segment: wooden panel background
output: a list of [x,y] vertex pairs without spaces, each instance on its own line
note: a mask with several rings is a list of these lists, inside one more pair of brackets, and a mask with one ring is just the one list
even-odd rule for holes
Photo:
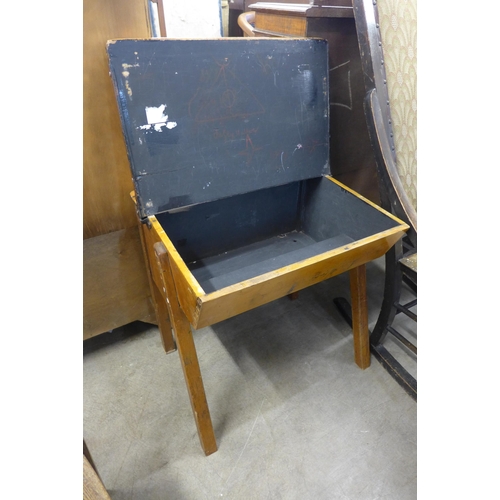
[[151,34],[146,0],[84,0],[83,59],[83,192],[84,308],[84,339],[123,325],[135,320],[151,320],[154,316],[135,212],[129,193],[133,188],[126,150],[109,71],[106,50],[106,40],[113,38],[149,38]]
[[154,321],[153,305],[150,299],[150,294],[141,242],[137,227],[132,227],[84,240],[84,270],[85,274],[83,295],[84,301],[84,339],[110,330],[137,320]]
[[108,39],[129,37],[150,38],[150,34],[146,0],[84,0],[84,50],[83,54],[84,74],[83,116],[84,122],[83,136],[84,146],[84,239],[136,225],[134,210],[129,194],[133,188],[121,126],[109,71],[105,46]]

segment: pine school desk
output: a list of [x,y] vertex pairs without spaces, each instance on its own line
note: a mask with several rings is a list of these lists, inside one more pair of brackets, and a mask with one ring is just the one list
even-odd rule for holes
[[166,352],[178,349],[201,444],[206,456],[218,450],[201,375],[192,331],[221,321],[348,271],[350,275],[353,317],[354,360],[362,370],[370,365],[366,301],[366,263],[385,254],[403,235],[409,226],[330,177],[329,155],[328,48],[324,39],[271,39],[232,38],[211,40],[186,40],[162,39],[109,41],[106,47],[135,189],[134,196],[160,329]]

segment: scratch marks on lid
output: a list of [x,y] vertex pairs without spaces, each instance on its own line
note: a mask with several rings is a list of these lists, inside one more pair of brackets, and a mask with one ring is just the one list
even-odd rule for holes
[[128,95],[132,98],[132,90],[130,87],[129,83],[128,78],[130,74],[129,69],[133,67],[139,67],[139,63],[133,64],[122,63],[122,67],[123,69],[122,74],[125,79],[125,86],[127,90]]

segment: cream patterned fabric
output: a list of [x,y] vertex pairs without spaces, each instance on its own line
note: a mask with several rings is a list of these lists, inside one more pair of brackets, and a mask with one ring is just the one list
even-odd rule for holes
[[417,0],[378,0],[377,4],[384,56],[384,64],[386,73],[396,150],[397,166],[401,180],[414,207],[417,211]]

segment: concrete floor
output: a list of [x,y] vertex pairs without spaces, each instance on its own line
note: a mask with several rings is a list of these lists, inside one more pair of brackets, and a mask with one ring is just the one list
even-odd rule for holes
[[[86,341],[84,345],[84,405],[83,434],[103,481],[113,500],[294,499],[404,500],[417,498],[417,405],[372,356],[372,366],[363,372],[354,364],[351,332],[331,301],[336,296],[349,296],[349,283],[347,273],[302,291],[297,300],[282,299],[221,323],[193,332],[219,450],[207,458],[200,447],[177,352],[165,355],[156,326],[136,323]],[[377,261],[367,267],[370,327],[375,323],[383,287],[383,261]],[[416,324],[404,323],[410,334],[416,335]],[[416,375],[416,361],[410,359],[410,370]]]

